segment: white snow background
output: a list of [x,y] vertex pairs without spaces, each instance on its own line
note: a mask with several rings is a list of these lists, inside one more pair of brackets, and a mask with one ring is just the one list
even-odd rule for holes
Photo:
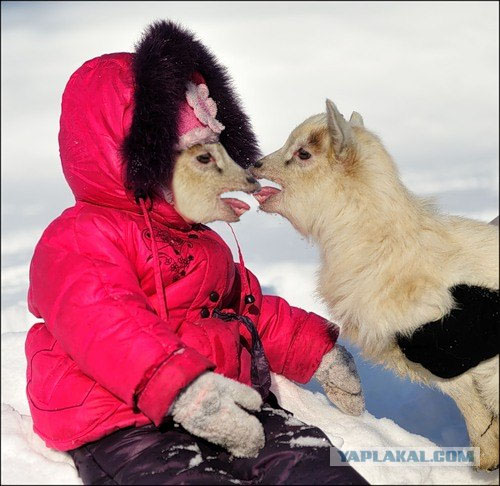
[[[193,30],[227,66],[266,154],[282,145],[290,130],[307,116],[323,111],[326,96],[332,98],[347,117],[353,109],[363,114],[366,126],[379,134],[400,167],[403,180],[416,193],[435,197],[441,210],[488,221],[498,214],[498,4],[494,2],[130,2],[2,2],[1,58],[2,66],[2,425],[2,484],[81,484],[69,455],[47,449],[34,433],[25,394],[24,338],[34,319],[26,309],[29,263],[33,249],[45,226],[74,200],[60,170],[57,141],[60,100],[68,76],[86,60],[107,52],[130,51],[146,24],[161,17],[177,20]],[[468,442],[464,423],[453,401],[436,391],[403,381],[391,373],[364,361],[353,347],[345,343],[355,353],[366,397],[368,411],[360,418],[347,417],[328,403],[316,382],[302,388],[275,376],[273,388],[284,406],[306,422],[320,426],[337,444],[347,448],[377,446],[465,446]],[[324,306],[314,298],[314,277],[318,259],[317,251],[299,237],[285,220],[257,212],[253,199],[243,196],[253,208],[235,227],[249,268],[255,272],[268,292],[280,294],[296,305],[325,315]],[[355,467],[373,484],[472,484],[498,482],[498,472],[478,473],[463,467],[376,467],[362,464]],[[213,224],[234,250],[235,245],[225,225]]]

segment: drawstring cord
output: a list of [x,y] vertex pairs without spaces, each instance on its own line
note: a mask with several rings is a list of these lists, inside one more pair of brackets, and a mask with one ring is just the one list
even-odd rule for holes
[[143,215],[147,227],[150,233],[154,268],[154,272],[156,292],[158,296],[160,308],[160,317],[165,320],[168,318],[168,313],[167,309],[165,292],[163,284],[159,262],[159,256],[157,244],[154,235],[151,220],[143,198],[141,197],[138,199]]
[[[268,397],[271,384],[270,367],[266,354],[255,325],[249,317],[233,313],[224,313],[217,309],[214,309],[213,316],[225,321],[236,320],[243,324],[250,333],[252,342],[251,355],[251,377],[252,387],[258,391],[264,400]],[[250,281],[239,242],[231,225],[227,223],[233,235],[238,251],[240,267],[243,274],[242,285],[244,287],[245,299],[244,298],[245,305],[254,304],[255,298],[251,292]]]
[[244,325],[250,334],[252,339],[251,358],[251,379],[252,387],[258,391],[264,400],[268,397],[269,392],[271,385],[270,366],[261,340],[254,324],[250,318],[233,313],[225,313],[215,308],[213,316],[226,322],[234,320],[238,321]]
[[252,295],[251,290],[250,282],[248,274],[243,257],[243,256],[239,242],[237,238],[234,230],[231,225],[227,223],[231,231],[237,247],[239,257],[239,261],[242,273],[243,273],[242,284],[245,288],[245,304],[251,304],[255,302],[255,297]]

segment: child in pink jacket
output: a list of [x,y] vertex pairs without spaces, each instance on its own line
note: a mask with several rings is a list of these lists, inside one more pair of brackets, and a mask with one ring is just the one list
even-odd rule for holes
[[[62,168],[77,201],[48,226],[35,250],[30,270],[29,309],[42,321],[32,327],[27,338],[27,392],[35,429],[49,447],[71,453],[85,484],[184,484],[277,483],[360,484],[365,481],[350,467],[329,467],[329,447],[290,447],[289,439],[305,436],[319,438],[331,446],[321,430],[291,422],[269,392],[270,370],[304,384],[315,374],[333,398],[350,413],[361,413],[365,405],[352,357],[335,343],[339,328],[314,314],[295,308],[279,297],[263,295],[258,280],[243,266],[233,262],[231,251],[217,234],[205,226],[186,221],[161,194],[161,184],[168,186],[180,141],[187,147],[210,140],[220,142],[237,163],[248,168],[258,157],[257,141],[232,89],[227,75],[211,53],[188,32],[169,22],[158,22],[150,27],[134,53],[107,54],[86,62],[71,76],[63,96],[59,139]],[[203,115],[185,95],[189,82],[209,91]],[[188,123],[195,115],[199,124]]]

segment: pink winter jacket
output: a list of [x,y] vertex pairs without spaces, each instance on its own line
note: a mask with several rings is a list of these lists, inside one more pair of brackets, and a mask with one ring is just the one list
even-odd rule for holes
[[[26,340],[27,370],[27,392],[35,430],[50,447],[61,450],[73,449],[124,427],[161,423],[180,390],[205,371],[212,370],[250,385],[250,333],[237,321],[225,322],[210,316],[215,308],[248,316],[256,325],[272,370],[298,382],[308,382],[325,354],[334,346],[338,331],[317,315],[290,306],[280,297],[262,295],[258,280],[248,271],[249,279],[242,278],[241,267],[233,262],[231,251],[216,233],[204,226],[187,224],[170,204],[159,198],[148,201],[148,212],[154,229],[151,235],[141,209],[125,189],[120,147],[130,125],[133,108],[133,84],[130,53],[102,56],[87,62],[72,75],[63,94],[59,141],[63,171],[76,199],[75,205],[65,210],[45,231],[35,250],[30,269],[29,310],[42,321],[31,327]],[[152,247],[152,237],[157,242],[159,266],[168,309],[168,318],[161,320]],[[257,299],[251,304],[245,303],[244,296],[249,292]]]

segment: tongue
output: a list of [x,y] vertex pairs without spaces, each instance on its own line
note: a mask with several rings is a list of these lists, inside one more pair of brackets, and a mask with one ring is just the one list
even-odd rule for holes
[[258,204],[263,204],[267,199],[273,195],[278,193],[281,192],[279,188],[268,186],[266,186],[261,188],[259,192],[253,194],[254,198],[260,203]]
[[250,206],[244,202],[234,198],[222,198],[223,201],[230,206],[237,216],[241,216],[244,213],[250,209]]

